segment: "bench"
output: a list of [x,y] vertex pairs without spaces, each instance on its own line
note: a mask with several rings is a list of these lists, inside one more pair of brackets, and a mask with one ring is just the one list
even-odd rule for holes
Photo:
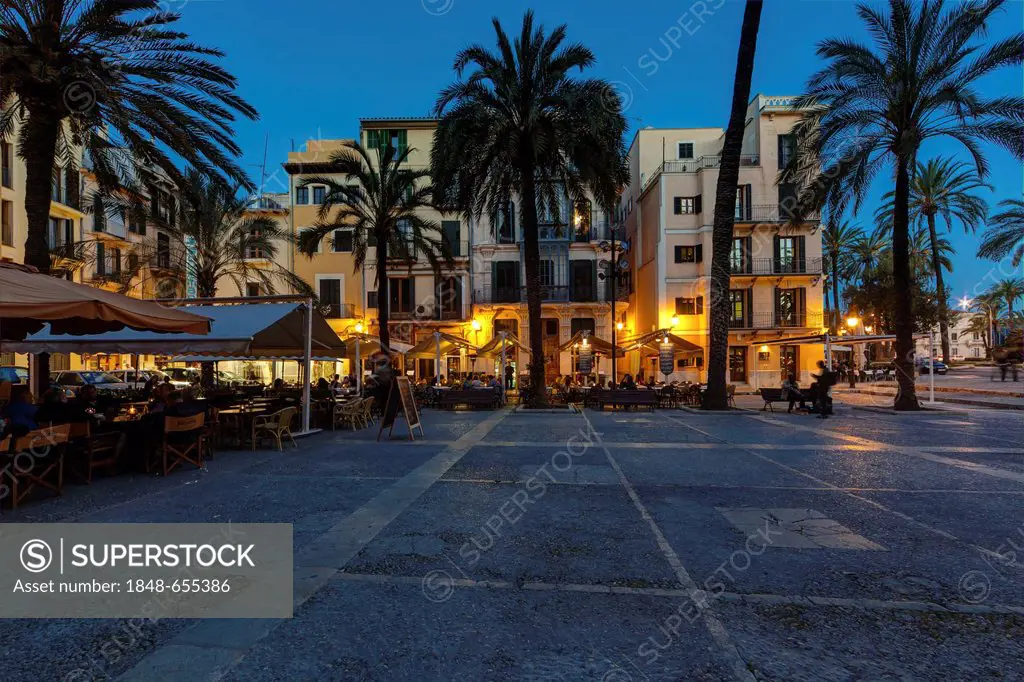
[[473,408],[480,407],[491,409],[497,408],[499,403],[498,393],[492,388],[484,389],[455,389],[438,392],[438,407],[453,410],[459,405],[466,405]]
[[773,403],[777,402],[788,403],[790,399],[782,397],[782,388],[760,388],[759,392],[764,402],[764,406],[762,407],[762,411],[769,410],[774,412]]
[[588,402],[592,405],[596,404],[601,411],[607,405],[614,407],[644,406],[653,412],[657,403],[657,392],[650,390],[624,390],[594,389],[590,391]]

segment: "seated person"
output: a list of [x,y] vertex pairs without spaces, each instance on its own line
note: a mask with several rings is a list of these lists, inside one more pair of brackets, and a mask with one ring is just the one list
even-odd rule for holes
[[781,398],[789,401],[789,407],[787,412],[791,413],[795,403],[799,401],[800,409],[806,409],[806,400],[803,394],[799,389],[798,383],[795,375],[790,374],[782,384]]
[[623,379],[620,383],[620,389],[627,390],[636,390],[637,386],[631,374],[626,374]]
[[26,385],[15,385],[12,389],[10,402],[4,410],[3,415],[8,421],[1,436],[12,435],[16,437],[22,436],[38,428],[37,419],[38,408],[34,403],[30,388]]

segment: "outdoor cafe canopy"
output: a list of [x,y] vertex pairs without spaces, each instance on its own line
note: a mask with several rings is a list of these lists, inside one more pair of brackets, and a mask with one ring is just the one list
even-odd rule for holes
[[[116,331],[126,328],[169,333],[184,333],[195,336],[208,334],[211,323],[201,312],[169,307],[39,273],[34,267],[10,263],[0,263],[0,339],[20,341],[49,323],[51,333],[77,335]],[[29,348],[24,352],[39,352],[38,348]],[[12,350],[5,342],[3,350]]]
[[[74,336],[55,333],[52,327],[32,335],[21,342],[4,344],[4,349],[16,352],[113,353],[205,356],[209,360],[224,358],[301,358],[305,356],[307,325],[303,305],[292,303],[262,303],[218,306],[188,306],[176,309],[211,326],[208,334],[169,334],[128,329],[97,334]],[[345,357],[346,347],[314,306],[312,321],[311,352],[316,357]]]
[[654,354],[659,352],[661,343],[667,338],[669,344],[673,345],[675,354],[695,353],[704,352],[701,347],[691,342],[672,334],[669,330],[663,329],[636,336],[628,341],[626,345],[626,351],[647,351]]
[[425,337],[406,352],[406,356],[417,357],[433,357],[437,355],[449,355],[458,354],[461,348],[465,348],[469,354],[477,354],[479,350],[464,338],[443,332],[436,332]]
[[[358,339],[358,351],[361,358],[369,357],[377,354],[381,352],[381,346],[379,337],[362,334],[353,334],[344,338],[346,345],[346,358],[356,360],[357,344]],[[396,341],[390,341],[390,348],[392,352],[403,354],[409,352],[414,346]]]
[[[500,356],[502,349],[502,336],[498,334],[476,351],[479,356],[494,357]],[[527,354],[531,353],[530,348],[524,344],[516,335],[510,332],[505,332],[505,348],[507,352],[514,348],[518,348]]]
[[[591,334],[587,336],[587,343],[592,346],[595,352],[601,353],[610,357],[612,352],[612,343]],[[583,335],[583,331],[577,331],[570,339],[559,347],[560,352],[569,350],[573,348],[578,344],[582,344]],[[624,357],[626,351],[619,345],[615,353],[615,357],[620,358]]]

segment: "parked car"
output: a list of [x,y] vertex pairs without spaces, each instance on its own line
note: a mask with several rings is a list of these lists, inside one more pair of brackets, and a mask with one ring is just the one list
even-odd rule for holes
[[75,393],[84,385],[94,385],[99,393],[126,393],[132,389],[131,385],[122,381],[117,377],[107,372],[91,370],[83,370],[79,371],[59,371],[51,372],[51,382],[61,386]]
[[11,366],[0,366],[0,381],[8,381],[13,384],[24,383],[28,383],[29,376],[28,369],[26,368]]
[[948,371],[948,367],[942,362],[935,359],[920,358],[915,361],[919,374],[923,375],[928,373],[933,370],[937,375],[945,375]]
[[194,385],[199,384],[201,379],[201,374],[200,370],[194,368],[180,367],[166,367],[162,371],[170,377],[172,385],[178,388],[183,388]]
[[160,370],[155,369],[143,370],[124,369],[111,371],[109,374],[117,378],[124,383],[138,387],[142,387],[151,377],[155,376],[159,382],[163,382],[168,378],[167,374]]

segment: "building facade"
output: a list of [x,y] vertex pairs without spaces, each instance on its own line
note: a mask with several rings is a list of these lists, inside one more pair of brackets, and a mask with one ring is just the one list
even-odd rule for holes
[[[986,313],[964,313],[951,311],[951,319],[948,327],[950,351],[950,361],[957,361],[983,360],[987,358],[985,330],[989,318]],[[934,352],[929,352],[929,338],[916,338],[916,351],[917,357],[934,357],[941,360],[942,351],[940,330],[937,325],[933,330]]]
[[[778,386],[785,374],[796,374],[804,383],[824,352],[823,345],[784,341],[819,333],[822,328],[823,279],[821,237],[817,219],[795,227],[788,224],[796,188],[776,182],[779,172],[795,149],[790,131],[801,115],[791,107],[792,98],[756,95],[748,107],[742,150],[730,266],[729,382],[743,387]],[[628,152],[632,182],[623,195],[620,207],[629,246],[632,292],[626,332],[636,335],[663,330],[694,344],[703,350],[678,357],[670,379],[705,381],[704,365],[710,338],[710,287],[713,217],[724,133],[722,128],[647,129],[639,130]],[[657,358],[637,352],[630,360],[632,371],[661,376]]]

